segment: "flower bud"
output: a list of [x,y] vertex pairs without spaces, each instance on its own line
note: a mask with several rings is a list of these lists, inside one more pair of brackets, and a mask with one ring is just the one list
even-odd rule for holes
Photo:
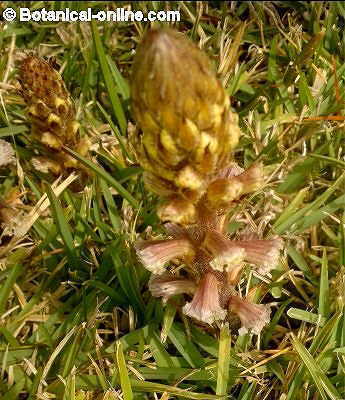
[[227,209],[232,201],[238,198],[242,195],[258,190],[263,185],[264,177],[262,163],[254,164],[248,169],[237,174],[232,165],[226,172],[222,171],[219,178],[211,182],[208,187],[206,199],[208,207],[215,209],[223,208]]

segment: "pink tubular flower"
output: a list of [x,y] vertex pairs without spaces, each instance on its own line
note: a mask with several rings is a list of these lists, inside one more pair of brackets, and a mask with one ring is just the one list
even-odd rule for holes
[[258,164],[253,164],[252,166],[236,177],[243,185],[244,191],[243,189],[243,193],[249,193],[253,191],[258,190],[263,185],[264,181],[264,176],[263,167],[262,163],[256,163]]
[[236,162],[231,162],[227,167],[218,172],[217,176],[218,180],[220,178],[229,178],[233,177],[238,176],[244,172],[245,170],[239,166]]
[[237,242],[228,240],[220,233],[213,230],[206,233],[206,236],[203,244],[207,250],[213,257],[209,264],[214,270],[221,271],[225,270],[228,271],[242,263],[245,257],[245,249],[240,246]]
[[247,262],[255,264],[259,266],[259,272],[264,274],[268,272],[275,267],[279,259],[280,251],[283,246],[283,241],[279,238],[275,238],[270,240],[247,240],[235,241],[236,245],[245,249],[245,259]]
[[213,273],[207,272],[203,277],[199,283],[193,298],[191,302],[186,304],[183,308],[183,312],[187,315],[205,323],[211,324],[218,320],[224,320],[227,313],[220,305],[220,299],[218,290],[219,282]]
[[266,304],[258,304],[252,303],[238,296],[231,296],[229,302],[230,310],[237,314],[241,320],[242,326],[239,330],[239,334],[242,335],[246,333],[250,330],[253,334],[259,334],[265,325],[270,322],[270,306]]
[[262,187],[264,180],[263,166],[261,162],[253,165],[245,171],[241,169],[235,164],[231,165],[220,173],[218,178],[213,181],[208,185],[206,197],[206,201],[209,207],[214,210],[223,208],[228,209],[231,202],[243,195],[257,190]]
[[237,268],[243,260],[245,252],[243,248],[237,247],[234,246],[225,250],[221,252],[210,262],[210,266],[215,270],[222,271],[225,269],[227,271],[231,271],[235,267]]
[[158,276],[153,274],[149,282],[149,289],[151,293],[154,297],[162,297],[164,303],[171,297],[180,294],[193,294],[196,289],[196,285],[194,281],[177,277],[174,275],[169,273],[165,273]]
[[164,266],[167,262],[177,258],[188,258],[193,257],[194,253],[193,247],[189,240],[185,239],[175,239],[171,240],[142,241],[135,244],[135,247],[138,257],[147,270],[159,275],[165,271]]

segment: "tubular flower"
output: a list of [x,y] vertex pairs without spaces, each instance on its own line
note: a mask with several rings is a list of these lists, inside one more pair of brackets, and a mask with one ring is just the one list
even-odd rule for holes
[[258,163],[253,165],[247,170],[237,174],[238,170],[232,166],[220,175],[225,175],[214,180],[208,185],[207,191],[206,202],[210,208],[227,208],[232,201],[238,198],[242,195],[252,192],[260,188],[263,184],[264,177],[262,164]]
[[19,72],[20,74],[19,79],[21,86],[21,92],[26,103],[27,107],[27,114],[32,126],[32,136],[47,148],[49,156],[40,158],[40,163],[41,169],[47,169],[54,173],[60,173],[63,169],[76,167],[77,163],[74,159],[62,152],[62,147],[66,146],[70,147],[84,155],[88,152],[89,143],[85,139],[80,140],[78,135],[79,125],[76,119],[75,107],[63,80],[60,74],[55,70],[53,61],[47,61],[35,55],[31,54],[25,57],[21,64]]
[[[193,204],[205,191],[210,177],[227,164],[231,150],[236,146],[240,134],[237,115],[231,112],[229,99],[211,67],[208,57],[183,35],[170,29],[148,31],[137,50],[133,66],[131,84],[133,114],[139,129],[132,139],[132,143],[142,167],[155,177],[155,184],[149,186],[160,195],[162,187],[167,192],[172,192],[188,199]],[[161,213],[163,219],[179,222],[174,219],[175,214],[169,215],[169,207],[165,207],[165,211]],[[174,202],[176,196],[167,203]]]
[[245,254],[245,249],[240,246],[234,241],[232,242],[228,240],[221,234],[215,231],[210,231],[206,233],[206,234],[203,246],[213,255],[213,259],[210,261],[210,265],[213,269],[221,271],[225,270],[230,271],[233,267],[237,267],[244,260]]
[[242,325],[239,331],[239,334],[242,335],[250,331],[255,334],[259,334],[263,328],[270,320],[270,306],[266,304],[255,304],[248,301],[237,296],[231,296],[229,302],[230,310],[237,314],[241,321]]
[[243,247],[245,250],[245,260],[250,263],[256,264],[259,268],[259,272],[264,273],[264,274],[268,272],[275,267],[279,259],[280,251],[283,246],[283,241],[279,238],[275,238],[270,240],[246,240],[234,241],[239,247]]
[[13,148],[11,144],[4,140],[0,139],[0,169],[16,163],[15,153]]
[[193,294],[196,289],[196,283],[192,280],[180,278],[172,274],[168,273],[165,273],[161,275],[152,275],[152,276],[149,282],[149,288],[151,292],[154,297],[162,297],[164,303],[171,297],[180,294]]
[[213,273],[207,272],[200,281],[193,298],[191,302],[186,304],[183,308],[185,314],[200,321],[210,324],[218,320],[224,320],[226,316],[226,310],[222,308],[220,304],[219,287],[219,281]]
[[[161,240],[142,241],[135,244],[136,251],[139,259],[146,268],[153,273],[148,286],[153,296],[162,297],[163,302],[167,302],[171,296],[178,294],[194,294],[192,301],[186,304],[183,308],[184,313],[200,321],[211,324],[216,321],[225,319],[228,311],[238,313],[244,327],[250,329],[254,333],[258,333],[269,319],[268,307],[251,303],[238,297],[235,286],[239,283],[245,262],[254,263],[261,268],[269,269],[275,266],[282,244],[281,239],[277,238],[269,240],[246,240],[238,241],[228,239],[223,218],[216,218],[213,210],[199,209],[197,223],[190,226],[185,226],[169,223],[165,224],[166,231],[171,239]],[[180,278],[169,272],[169,262],[178,260],[183,263],[184,278]],[[255,319],[255,311],[259,319],[251,326],[251,321]]]
[[193,257],[194,253],[193,247],[189,241],[185,239],[176,239],[174,240],[166,240],[148,241],[138,242],[136,245],[137,254],[140,260],[149,271],[159,274],[165,272],[164,265],[168,262],[178,258],[188,258]]

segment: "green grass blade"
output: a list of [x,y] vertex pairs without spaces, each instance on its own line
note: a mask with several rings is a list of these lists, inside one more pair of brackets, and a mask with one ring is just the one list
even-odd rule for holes
[[207,334],[203,331],[199,329],[194,326],[191,327],[192,336],[194,340],[194,341],[198,346],[209,354],[216,358],[218,357],[218,341],[213,337],[212,336]]
[[119,374],[120,382],[124,400],[133,400],[133,394],[131,384],[129,377],[127,368],[123,352],[121,342],[117,342],[116,351],[116,357],[117,365],[119,370]]
[[200,367],[204,364],[204,360],[200,353],[194,344],[189,340],[187,336],[183,330],[182,325],[174,324],[171,328],[168,335],[169,338],[180,353],[184,357],[188,364],[194,368]]
[[130,203],[133,207],[137,209],[139,208],[139,204],[135,198],[119,183],[109,174],[103,169],[91,161],[82,156],[68,148],[64,146],[64,150],[79,161],[84,165],[89,168],[97,175],[104,179],[107,183],[116,189],[118,193]]
[[[306,214],[316,210],[342,185],[345,177],[345,172],[328,188],[319,196],[311,203],[301,209],[292,215],[285,221],[280,224],[275,230],[276,233],[281,234],[285,232],[290,228],[294,231],[297,229],[297,225]],[[338,198],[339,203],[340,201],[339,207],[345,203],[343,198],[345,195]]]
[[124,101],[128,103],[130,95],[130,90],[129,85],[125,78],[123,77],[116,64],[111,58],[108,54],[106,57],[112,74],[120,93]]
[[118,305],[125,305],[127,304],[124,298],[114,289],[103,282],[94,280],[90,280],[86,282],[88,286],[89,286],[97,288],[103,292],[108,296]]
[[275,222],[272,227],[274,231],[280,224],[281,224],[285,221],[298,210],[300,206],[303,202],[308,192],[307,188],[300,190],[297,195],[293,198],[290,204],[286,207],[278,218]]
[[0,138],[2,137],[13,136],[27,131],[28,129],[28,127],[24,125],[11,125],[9,126],[0,128]]
[[291,258],[295,264],[305,275],[313,284],[318,285],[318,281],[314,276],[312,271],[307,262],[301,253],[294,247],[290,245],[288,246],[287,247],[287,253]]
[[126,146],[122,137],[118,129],[114,123],[109,115],[101,105],[98,101],[97,104],[97,105],[103,115],[107,121],[114,133],[116,137],[119,142],[123,156],[128,158],[131,159],[132,159],[127,150]]
[[161,333],[161,337],[162,343],[165,343],[175,318],[176,312],[176,306],[172,305],[173,304],[168,303],[165,309],[163,320],[163,324]]
[[67,254],[70,261],[73,267],[77,267],[78,260],[71,230],[67,222],[65,215],[58,199],[53,191],[49,185],[47,187],[47,195],[50,201],[52,213],[63,241],[65,245]]
[[111,73],[104,49],[98,30],[98,26],[94,20],[91,23],[92,32],[97,55],[100,65],[105,83],[113,110],[114,114],[118,121],[123,136],[126,132],[127,128],[127,123],[124,111],[121,104],[119,97],[117,93],[117,89]]
[[333,400],[340,400],[341,397],[336,389],[329,380],[316,361],[309,352],[302,344],[296,336],[292,336],[292,343],[294,348],[304,364],[308,370],[317,388],[322,399],[326,400],[330,399]]
[[291,318],[317,325],[322,326],[324,325],[326,321],[325,317],[319,314],[312,313],[307,311],[291,307],[287,312],[287,315]]
[[330,307],[329,300],[329,290],[328,267],[328,262],[326,250],[324,248],[323,253],[320,278],[319,301],[319,314],[323,316],[324,318],[328,318],[329,314]]
[[218,364],[217,371],[217,380],[216,395],[224,395],[227,393],[227,389],[229,378],[230,353],[231,343],[231,337],[228,324],[224,324],[221,329],[220,333],[219,348]]
[[100,183],[101,189],[103,193],[107,207],[109,218],[113,227],[115,232],[119,233],[121,230],[122,225],[121,223],[121,219],[118,212],[117,208],[112,195],[105,181],[106,180],[100,179]]
[[156,332],[154,332],[152,327],[150,327],[150,331],[149,329],[150,335],[149,340],[148,340],[151,351],[154,358],[156,360],[157,366],[162,367],[171,367],[175,366],[174,360],[172,359],[167,351],[161,342]]
[[341,195],[341,196],[329,203],[325,206],[319,209],[300,219],[300,221],[296,225],[297,229],[295,231],[296,234],[304,232],[305,230],[318,223],[328,216],[328,215],[333,213],[340,209],[345,209],[345,195]]
[[326,161],[330,163],[336,164],[337,165],[343,168],[345,168],[345,162],[341,160],[335,159],[334,157],[330,157],[318,154],[309,153],[309,156],[315,158]]
[[341,222],[339,228],[340,243],[339,262],[340,265],[345,266],[345,211],[342,216]]
[[0,316],[5,312],[8,298],[12,290],[14,285],[17,281],[18,277],[22,274],[24,269],[22,263],[24,258],[27,256],[28,252],[26,249],[19,249],[11,255],[7,261],[7,268],[9,271],[6,281],[1,285],[0,290]]

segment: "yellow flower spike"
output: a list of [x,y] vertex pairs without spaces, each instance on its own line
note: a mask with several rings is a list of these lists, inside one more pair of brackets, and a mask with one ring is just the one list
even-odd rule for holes
[[[131,142],[140,164],[154,175],[156,182],[162,179],[162,186],[169,186],[174,193],[174,200],[160,208],[159,214],[164,220],[189,221],[194,220],[192,203],[181,209],[180,205],[188,203],[182,199],[187,198],[194,203],[203,196],[210,181],[218,170],[225,167],[231,158],[231,152],[236,145],[240,134],[237,117],[231,112],[229,99],[223,87],[217,79],[207,55],[200,50],[197,46],[181,33],[169,29],[149,30],[138,47],[133,66],[131,82],[132,106],[133,113],[138,128]],[[185,215],[176,215],[177,210]]]

